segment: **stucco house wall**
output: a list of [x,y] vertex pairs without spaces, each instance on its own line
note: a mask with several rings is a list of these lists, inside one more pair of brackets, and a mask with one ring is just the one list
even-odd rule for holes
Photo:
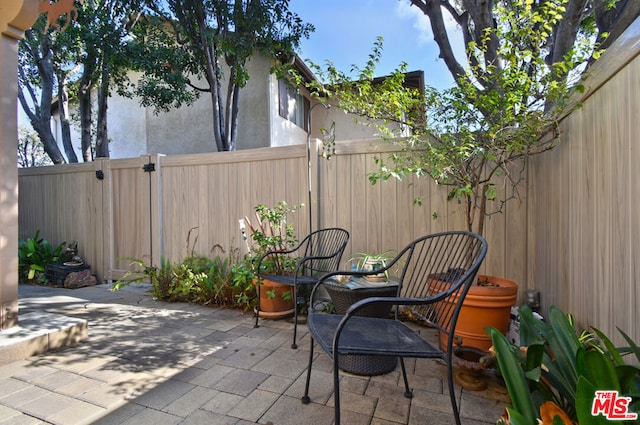
[[[119,158],[159,153],[170,155],[212,152],[217,151],[213,133],[212,105],[210,93],[201,93],[200,97],[191,105],[156,114],[152,107],[141,107],[137,99],[124,99],[116,95],[109,99],[108,124],[110,141],[110,154],[112,158]],[[271,94],[271,77],[269,73],[269,63],[264,57],[254,56],[248,63],[250,78],[240,94],[239,108],[238,149],[269,146],[271,108],[269,102]],[[226,88],[226,81],[221,85]]]
[[[148,109],[141,107],[137,99],[131,99],[115,95],[109,98],[108,105],[108,119],[107,128],[110,141],[110,153],[117,152],[118,154],[117,158],[139,157],[147,152],[147,115],[151,114]],[[134,81],[137,80],[141,74],[133,74],[129,77]],[[77,140],[72,134],[72,140]]]
[[[205,92],[191,105],[155,114],[153,107],[143,107],[137,98],[125,98],[114,92],[109,99],[108,110],[108,121],[109,149],[111,158],[128,158],[157,153],[169,155],[217,152],[213,133],[211,97]],[[250,78],[240,94],[237,150],[274,146],[286,146],[306,143],[307,133],[304,128],[281,116],[279,112],[280,93],[278,78],[270,72],[271,62],[263,56],[255,55],[247,63]],[[336,141],[367,140],[376,137],[376,130],[372,127],[354,123],[354,117],[335,107],[329,109],[312,107],[318,102],[310,97],[306,88],[300,88],[300,93],[310,101],[309,105],[313,109],[311,123],[311,138],[321,138],[321,128],[328,128],[335,122]],[[81,159],[79,127],[75,124],[72,128],[72,139],[79,159]],[[60,124],[54,115],[53,131],[61,144]],[[130,78],[134,83],[140,78],[141,74],[131,73]],[[224,80],[221,87],[226,87]]]

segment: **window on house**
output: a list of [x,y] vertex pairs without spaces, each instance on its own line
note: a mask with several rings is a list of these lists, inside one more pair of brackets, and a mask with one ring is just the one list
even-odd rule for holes
[[306,118],[310,105],[309,100],[283,80],[279,80],[279,112],[280,116],[292,122],[306,131],[308,131]]

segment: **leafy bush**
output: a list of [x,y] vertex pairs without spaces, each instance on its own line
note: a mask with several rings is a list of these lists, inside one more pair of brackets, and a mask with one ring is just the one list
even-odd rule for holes
[[191,257],[184,260],[179,269],[184,272],[178,276],[178,280],[186,291],[183,295],[191,301],[207,305],[230,305],[234,304],[233,277],[230,258],[224,258],[217,256],[210,260],[205,257]]
[[129,271],[111,286],[114,291],[132,283],[149,282],[152,286],[152,295],[162,301],[172,301],[191,302],[206,305],[226,305],[235,306],[238,298],[234,284],[233,269],[231,265],[232,259],[216,256],[212,259],[201,256],[191,256],[186,258],[180,263],[173,263],[169,259],[161,258],[159,266],[151,265],[141,259],[129,259],[136,270]]
[[254,269],[253,258],[248,256],[244,260],[233,265],[231,274],[232,276],[232,283],[234,291],[235,302],[247,309],[254,307],[257,303],[257,295],[254,282],[256,277]]
[[570,317],[556,307],[550,307],[548,322],[540,321],[533,316],[531,309],[525,306],[520,309],[521,348],[512,344],[496,329],[489,328],[500,372],[504,379],[513,405],[507,408],[507,417],[501,419],[498,423],[516,425],[529,425],[537,423],[560,425],[572,425],[576,423],[585,425],[610,423],[604,416],[591,414],[596,390],[616,391],[621,397],[630,397],[629,410],[635,412],[640,411],[640,368],[624,362],[623,355],[634,354],[636,363],[640,363],[640,349],[622,330],[618,329],[630,347],[617,348],[604,333],[593,327],[593,333],[577,333]]
[[73,257],[77,249],[77,243],[67,245],[65,241],[54,248],[48,240],[40,237],[39,230],[35,233],[34,237],[19,241],[18,251],[19,265],[19,276],[21,282],[28,281],[33,281],[41,283],[47,283],[45,272],[46,266],[50,264],[70,261]]
[[118,290],[132,283],[150,282],[152,286],[152,295],[160,300],[168,300],[169,295],[174,284],[175,277],[171,261],[167,260],[163,257],[160,261],[160,266],[155,266],[147,264],[144,260],[133,258],[125,258],[131,262],[130,266],[134,266],[138,268],[128,272],[122,277],[112,284],[112,290]]

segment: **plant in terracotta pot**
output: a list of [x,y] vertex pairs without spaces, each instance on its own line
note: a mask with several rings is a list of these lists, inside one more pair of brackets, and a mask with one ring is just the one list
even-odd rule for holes
[[[260,317],[275,318],[285,317],[292,314],[295,306],[292,295],[293,291],[292,287],[267,280],[258,278],[257,261],[266,253],[272,251],[284,251],[296,245],[298,241],[294,225],[286,220],[288,215],[297,211],[302,205],[289,205],[285,201],[281,201],[272,207],[262,204],[255,206],[253,220],[246,217],[241,221],[248,230],[247,243],[249,250],[243,261],[232,267],[234,287],[243,289],[239,295],[244,303],[253,305],[252,295],[256,286],[260,284]],[[264,259],[261,266],[263,274],[282,274],[293,273],[298,259],[286,255],[274,254]]]
[[[429,87],[423,92],[405,86],[403,66],[382,83],[373,78],[375,66],[380,57],[381,44],[377,44],[367,65],[355,79],[329,67],[326,73],[319,73],[333,89],[339,107],[357,115],[368,118],[388,141],[400,147],[400,152],[374,158],[379,168],[368,175],[372,184],[392,178],[431,177],[438,185],[448,188],[448,200],[455,200],[464,208],[465,228],[483,236],[486,216],[501,213],[508,201],[519,197],[519,185],[525,178],[527,158],[552,150],[559,134],[558,121],[574,107],[568,97],[581,86],[572,86],[589,59],[597,56],[593,44],[578,42],[566,56],[549,63],[549,41],[552,28],[558,25],[564,13],[564,5],[545,3],[545,7],[535,7],[529,2],[508,3],[496,2],[489,19],[493,24],[467,37],[467,70],[459,66],[455,75],[456,87],[440,92]],[[499,292],[496,297],[504,300],[501,308],[503,325],[490,325],[505,331],[508,325],[510,306],[516,302],[517,288],[503,289],[504,285],[516,285],[505,280],[488,285],[493,280],[488,276],[481,276],[478,281],[485,285],[472,290]],[[475,325],[482,334],[482,342],[473,342],[469,336],[462,336],[462,344],[477,345],[487,349],[492,343],[476,310],[471,314],[461,313],[456,330],[463,328],[466,321]],[[473,302],[475,296],[472,291],[465,301]]]

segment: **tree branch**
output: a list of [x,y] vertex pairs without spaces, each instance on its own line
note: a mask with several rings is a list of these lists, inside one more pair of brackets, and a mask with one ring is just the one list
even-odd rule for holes
[[[439,0],[411,0],[411,4],[419,8],[423,13],[429,17],[430,22],[434,38],[439,47],[440,51],[439,57],[442,58],[456,81],[462,80],[466,80],[466,74],[464,68],[456,59],[450,43],[442,12],[441,6],[442,2]],[[454,15],[454,19],[459,18]],[[445,1],[444,3],[449,4]]]

